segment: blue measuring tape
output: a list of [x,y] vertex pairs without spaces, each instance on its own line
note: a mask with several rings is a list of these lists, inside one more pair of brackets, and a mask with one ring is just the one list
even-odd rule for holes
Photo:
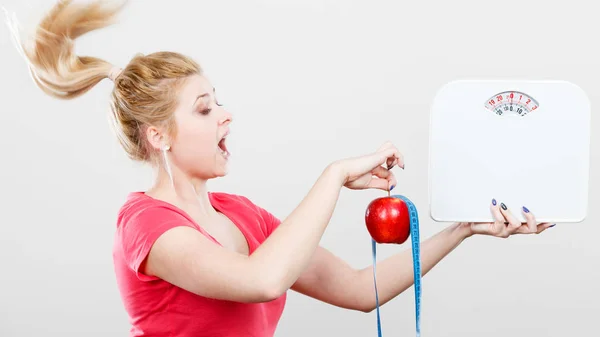
[[[392,195],[392,197],[399,198],[405,202],[409,211],[412,248],[413,270],[415,301],[415,314],[416,336],[420,337],[420,318],[421,296],[421,270],[420,249],[419,226],[418,212],[414,204],[406,197],[399,195]],[[373,275],[374,285],[375,289],[377,321],[378,337],[382,336],[379,301],[376,278],[376,248],[377,242],[372,238]]]

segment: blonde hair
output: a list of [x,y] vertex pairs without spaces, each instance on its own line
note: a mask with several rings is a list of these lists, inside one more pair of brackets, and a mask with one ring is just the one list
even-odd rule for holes
[[[146,127],[152,125],[165,128],[169,136],[174,137],[176,133],[173,112],[177,104],[177,91],[184,80],[194,74],[202,75],[202,69],[195,61],[181,54],[172,52],[158,52],[146,55],[138,54],[121,70],[105,60],[89,56],[79,56],[74,53],[74,40],[88,32],[105,27],[113,23],[115,15],[122,9],[123,5],[104,6],[105,0],[86,4],[73,4],[71,0],[61,0],[56,3],[40,22],[34,35],[31,46],[19,45],[28,63],[30,71],[37,86],[47,94],[60,99],[71,99],[81,96],[105,78],[109,78],[114,81],[114,87],[110,99],[111,115],[119,141],[129,157],[134,160],[155,162],[159,155],[158,151],[153,151],[145,137]],[[115,74],[115,69],[121,71]]]

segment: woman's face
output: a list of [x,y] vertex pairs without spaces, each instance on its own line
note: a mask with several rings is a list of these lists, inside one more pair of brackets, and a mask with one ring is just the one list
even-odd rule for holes
[[178,105],[174,113],[176,133],[175,138],[169,141],[170,149],[168,153],[169,165],[176,166],[177,170],[191,178],[204,180],[226,175],[229,155],[224,141],[229,131],[229,125],[232,121],[232,115],[220,106],[215,96],[215,91],[212,85],[204,76],[195,75],[188,78],[178,93]]

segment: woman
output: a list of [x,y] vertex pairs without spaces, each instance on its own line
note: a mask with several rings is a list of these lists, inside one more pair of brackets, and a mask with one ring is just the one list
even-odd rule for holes
[[[73,51],[73,40],[84,33],[106,26],[120,8],[105,8],[99,2],[86,5],[60,1],[41,22],[32,49],[24,49],[35,82],[46,93],[61,99],[72,99],[82,95],[103,79],[109,78],[115,82],[111,98],[112,113],[120,142],[131,159],[152,163],[157,173],[155,184],[144,192],[132,192],[118,214],[113,255],[119,291],[132,324],[131,336],[272,336],[284,308],[287,290],[291,289],[339,307],[368,312],[375,307],[375,299],[370,268],[355,270],[320,246],[319,242],[334,210],[341,188],[389,190],[395,183],[394,173],[381,165],[404,167],[403,157],[393,144],[385,143],[375,152],[353,158],[337,160],[326,167],[310,191],[288,217],[281,221],[243,196],[233,194],[208,192],[206,182],[210,179],[226,175],[229,155],[225,141],[233,118],[217,101],[214,89],[197,63],[179,53],[163,52],[135,56],[123,70],[95,57],[77,57]],[[454,223],[422,244],[423,275],[467,237],[478,234],[506,237],[518,233],[541,233],[549,224],[537,224],[533,215],[524,208],[527,223],[519,223],[506,207],[493,201],[489,207],[497,220],[493,223]],[[380,303],[384,304],[413,284],[410,252],[402,252],[377,264]]]

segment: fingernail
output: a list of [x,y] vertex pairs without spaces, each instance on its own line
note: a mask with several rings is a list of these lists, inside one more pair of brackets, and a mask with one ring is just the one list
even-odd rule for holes
[[507,210],[507,206],[503,203],[501,203],[501,206],[503,210]]
[[493,200],[492,198],[492,203],[495,207],[497,203],[495,198]]
[[552,224],[554,225],[549,226],[549,228],[556,226],[556,224]]
[[393,185],[390,187],[390,191],[394,189],[395,185]]
[[524,206],[523,205],[523,210],[525,213],[529,213],[529,210]]

